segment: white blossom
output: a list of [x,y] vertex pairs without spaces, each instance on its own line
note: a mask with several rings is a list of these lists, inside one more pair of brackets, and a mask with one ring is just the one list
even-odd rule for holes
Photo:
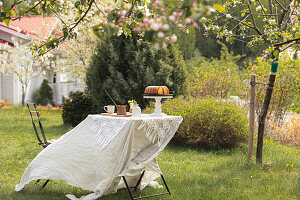
[[155,31],[158,31],[159,29],[159,24],[155,23],[154,23],[150,25],[150,28]]
[[261,6],[257,6],[256,9],[256,11],[258,11],[262,9],[262,7]]

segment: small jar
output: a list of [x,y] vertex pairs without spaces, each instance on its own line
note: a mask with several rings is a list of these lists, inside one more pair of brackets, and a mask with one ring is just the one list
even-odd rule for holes
[[137,105],[139,104],[135,104],[132,109],[132,116],[135,117],[141,117],[141,108]]

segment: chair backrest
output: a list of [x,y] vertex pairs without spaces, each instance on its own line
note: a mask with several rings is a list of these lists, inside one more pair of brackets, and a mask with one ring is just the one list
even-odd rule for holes
[[[43,127],[40,120],[40,114],[37,110],[37,107],[35,103],[32,103],[28,102],[27,105],[32,121],[32,124],[37,138],[39,143],[39,145],[43,146],[45,149],[49,144],[46,138]],[[37,124],[38,122],[38,126],[37,128],[36,122]],[[39,127],[39,130],[38,132],[38,128]]]

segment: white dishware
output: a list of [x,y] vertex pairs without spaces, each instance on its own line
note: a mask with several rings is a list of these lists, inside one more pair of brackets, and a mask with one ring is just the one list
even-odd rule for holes
[[139,104],[134,104],[132,108],[132,116],[135,117],[141,117],[141,108],[137,105]]
[[110,114],[114,114],[115,106],[113,105],[107,105],[109,106],[104,106],[104,110],[108,113]]

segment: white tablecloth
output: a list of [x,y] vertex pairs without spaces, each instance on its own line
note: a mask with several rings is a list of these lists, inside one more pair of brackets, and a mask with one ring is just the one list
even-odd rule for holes
[[[157,163],[156,158],[172,138],[182,121],[182,117],[178,116],[154,117],[149,117],[149,115],[143,115],[139,118],[131,117],[112,117],[97,115],[89,115],[85,120],[39,153],[33,160],[26,169],[19,183],[14,190],[19,191],[32,180],[41,179],[64,180],[70,185],[84,189],[93,191],[95,193],[79,198],[89,200],[96,199],[105,194],[116,192],[118,188],[122,186],[121,176],[125,176],[129,179],[133,177],[138,177],[145,168],[145,175],[140,187],[142,189],[155,179],[160,176],[161,172]],[[77,199],[72,195],[66,195],[71,199]]]

